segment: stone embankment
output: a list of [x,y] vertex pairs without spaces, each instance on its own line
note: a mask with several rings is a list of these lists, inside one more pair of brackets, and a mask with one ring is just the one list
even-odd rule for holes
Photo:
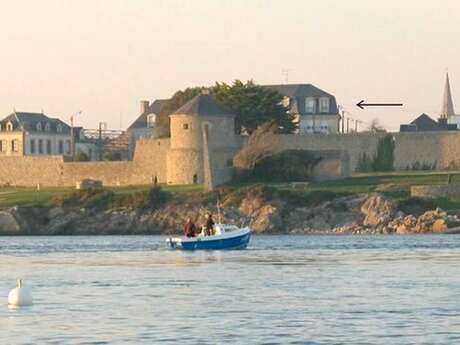
[[[342,196],[308,207],[297,207],[295,202],[278,197],[267,197],[260,193],[248,193],[236,202],[222,202],[222,221],[243,225],[250,224],[254,232],[272,234],[279,233],[302,234],[387,234],[392,233],[401,234],[443,232],[450,228],[460,225],[460,219],[455,215],[449,215],[439,208],[422,212],[420,215],[407,214],[400,210],[396,201],[385,198],[382,194]],[[125,235],[146,234],[165,234],[180,233],[184,222],[190,217],[200,224],[204,223],[204,217],[207,212],[217,213],[216,207],[209,203],[179,202],[170,202],[155,210],[135,210],[127,208],[118,208],[102,210],[73,207],[16,207],[0,210],[0,235],[98,235],[121,234]]]

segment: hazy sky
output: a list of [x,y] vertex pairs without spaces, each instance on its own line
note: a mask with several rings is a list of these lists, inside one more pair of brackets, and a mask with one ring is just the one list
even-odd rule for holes
[[[18,111],[42,111],[68,121],[69,115],[82,109],[78,124],[95,129],[99,121],[105,121],[113,129],[126,128],[139,113],[139,100],[144,99],[168,98],[176,90],[191,86],[212,84],[216,81],[252,80],[262,84],[283,83],[282,69],[289,69],[289,83],[311,83],[335,95],[338,102],[351,112],[351,116],[368,122],[377,116],[390,130],[424,112],[436,117],[440,112],[445,70],[449,70],[456,112],[460,114],[460,1],[456,0],[301,0],[297,1],[217,0],[164,1],[144,0],[14,0],[0,0],[0,75],[2,79],[0,90],[0,117],[8,115],[14,108]],[[404,102],[403,109],[361,110],[354,105],[362,99],[369,101]]]

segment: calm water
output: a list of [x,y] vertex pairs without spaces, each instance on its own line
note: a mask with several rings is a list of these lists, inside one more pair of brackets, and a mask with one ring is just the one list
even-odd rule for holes
[[[0,344],[120,344],[124,343],[169,344],[421,344],[460,344],[460,236],[370,236],[261,236],[253,238],[250,249],[242,251],[185,253],[165,250],[163,237],[0,237]],[[7,306],[7,294],[19,276],[32,286],[35,300],[33,307],[11,310]]]

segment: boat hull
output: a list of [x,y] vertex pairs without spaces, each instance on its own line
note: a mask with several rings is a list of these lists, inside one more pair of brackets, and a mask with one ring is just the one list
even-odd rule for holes
[[174,238],[168,238],[167,242],[170,247],[175,249],[190,250],[212,250],[235,249],[242,249],[246,248],[250,240],[251,234],[250,230],[245,230],[238,232],[240,233],[230,236],[219,236],[199,237],[190,239]]

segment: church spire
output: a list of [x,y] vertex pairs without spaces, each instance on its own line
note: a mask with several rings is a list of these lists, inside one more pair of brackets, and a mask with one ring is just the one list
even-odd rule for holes
[[448,119],[451,116],[455,115],[452,98],[450,85],[448,73],[446,73],[446,79],[444,92],[443,99],[443,103],[440,118]]

